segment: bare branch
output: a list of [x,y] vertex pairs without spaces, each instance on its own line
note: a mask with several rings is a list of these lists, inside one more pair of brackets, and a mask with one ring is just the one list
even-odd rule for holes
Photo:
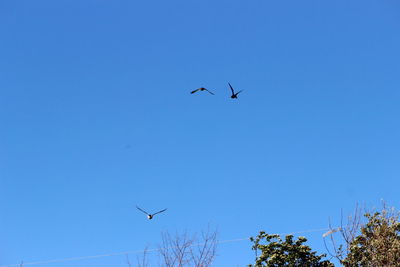
[[214,260],[216,255],[217,239],[217,232],[215,231],[210,232],[210,228],[209,228],[204,232],[203,230],[202,234],[202,238],[201,243],[200,243],[195,246],[196,248],[195,250],[193,246],[190,251],[191,253],[191,257],[195,267],[203,267],[210,266],[213,261]]
[[129,267],[132,267],[128,254],[126,254],[126,262]]
[[191,236],[186,233],[188,232],[181,233],[177,233],[173,237],[167,232],[162,233],[162,243],[159,247],[159,254],[162,262],[160,266],[171,267],[182,267],[186,266],[209,267],[214,260],[216,255],[217,235],[217,231],[211,231],[208,227],[207,231],[203,231],[200,239],[195,235]]
[[140,267],[147,267],[148,265],[147,255],[148,253],[148,247],[145,247],[144,252],[143,250],[143,254],[140,258],[138,255],[137,260],[137,266]]

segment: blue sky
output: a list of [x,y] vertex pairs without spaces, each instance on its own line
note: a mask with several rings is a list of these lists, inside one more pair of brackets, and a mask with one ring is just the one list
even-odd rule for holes
[[[327,227],[329,217],[334,224],[339,222],[341,209],[350,214],[357,202],[370,207],[378,206],[382,198],[399,209],[400,115],[400,3],[396,1],[320,1],[214,0],[128,1],[78,0],[0,1],[0,265],[100,254],[157,247],[162,231],[179,231],[198,232],[210,225],[218,227],[221,240],[255,236],[261,229],[274,234]],[[243,266],[254,261],[250,241],[220,244],[216,266]],[[42,266],[126,266],[124,257],[116,256],[83,261],[48,264]],[[134,208],[136,204],[150,210],[169,209],[150,222]],[[320,232],[305,234],[315,249],[325,253]],[[242,92],[236,101],[229,98],[228,82]],[[204,92],[192,95],[188,92],[202,86],[214,91],[215,97]]]

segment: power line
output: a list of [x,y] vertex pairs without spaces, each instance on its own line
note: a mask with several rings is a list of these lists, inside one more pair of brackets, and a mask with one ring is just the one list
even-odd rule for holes
[[[137,254],[146,252],[150,252],[161,251],[161,247],[156,249],[138,250],[119,252],[115,252],[111,253],[88,256],[73,257],[67,258],[38,261],[26,262],[17,264],[5,265],[0,265],[0,267],[18,267],[28,265],[47,264],[64,262],[71,261],[78,261],[82,260],[100,258],[105,257],[118,256],[132,254]],[[297,234],[315,232],[320,232],[324,231],[331,230],[331,228],[321,228],[319,229],[312,229],[294,232],[284,233],[280,233],[277,235],[282,235]],[[240,241],[249,240],[248,236],[247,238],[242,238],[226,240],[222,240],[215,243],[219,244],[238,242]],[[202,243],[191,245],[194,246],[198,246],[202,245]]]

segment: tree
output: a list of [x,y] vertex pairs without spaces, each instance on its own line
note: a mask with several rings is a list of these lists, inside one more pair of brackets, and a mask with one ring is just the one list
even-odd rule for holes
[[217,233],[208,231],[207,232],[203,232],[200,239],[195,235],[190,237],[187,233],[179,234],[172,236],[168,233],[162,233],[162,244],[159,249],[164,265],[162,266],[171,267],[179,267],[186,266],[205,267],[210,266],[216,255]]
[[[271,235],[261,231],[256,238],[251,237],[250,240],[253,244],[252,248],[256,253],[256,260],[255,265],[249,265],[249,267],[253,266],[256,267],[273,267],[288,266],[293,267],[297,266],[320,267],[333,267],[334,265],[327,260],[321,260],[326,256],[325,254],[319,255],[312,251],[310,247],[304,244],[308,240],[304,237],[299,237],[295,242],[293,239],[293,235],[286,235],[284,242],[279,235],[275,234]],[[257,256],[257,251],[261,251],[261,255]]]
[[[176,233],[174,236],[167,232],[161,233],[161,243],[156,253],[160,260],[159,266],[168,267],[210,267],[216,256],[217,238],[217,231],[211,231],[209,227],[207,231],[203,231],[200,235],[190,235],[185,232],[183,233]],[[143,267],[148,266],[149,262],[147,258],[147,249],[141,259],[138,259],[138,266]],[[127,264],[130,266],[129,258]]]
[[344,245],[336,246],[333,237],[331,237],[332,245],[334,251],[333,255],[345,266],[356,266],[380,267],[385,266],[396,267],[400,267],[400,230],[399,213],[393,208],[388,209],[384,203],[381,211],[372,213],[367,212],[363,215],[367,222],[361,223],[360,209],[356,209],[354,216],[350,217],[346,226],[340,228],[341,235],[344,241]]

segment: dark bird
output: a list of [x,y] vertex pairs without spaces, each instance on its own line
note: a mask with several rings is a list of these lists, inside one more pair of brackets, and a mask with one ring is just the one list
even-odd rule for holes
[[193,94],[197,92],[198,91],[206,91],[213,95],[215,94],[213,93],[207,89],[203,87],[202,87],[200,88],[199,88],[195,90],[191,91],[191,94]]
[[168,209],[164,209],[152,214],[150,214],[143,210],[137,206],[136,207],[137,209],[146,214],[148,219],[151,220],[154,216],[155,215],[163,212],[167,210]]
[[231,98],[233,99],[237,99],[237,95],[244,90],[241,90],[235,93],[233,88],[230,83],[228,83],[232,92]]

